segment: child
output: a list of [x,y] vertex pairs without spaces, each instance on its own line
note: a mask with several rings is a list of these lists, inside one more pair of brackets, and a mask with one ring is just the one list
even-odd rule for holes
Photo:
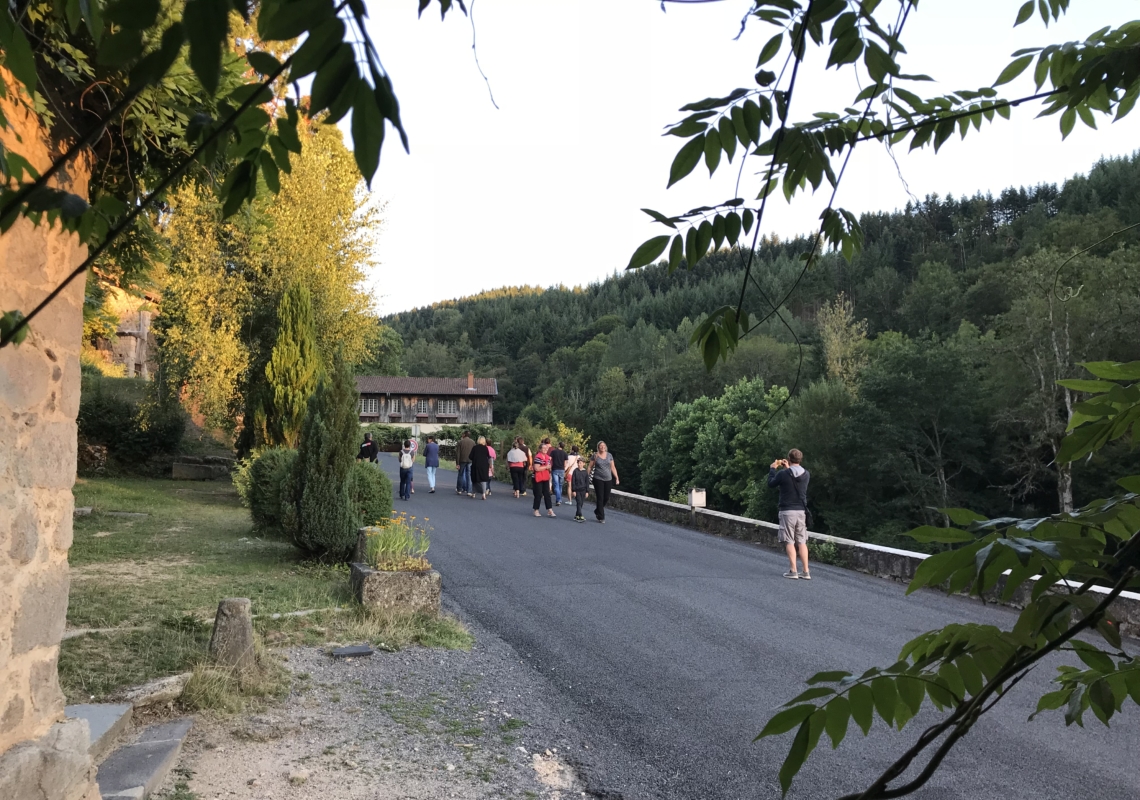
[[[578,457],[574,462],[573,469],[569,477],[571,499],[575,499],[576,505],[575,520],[584,523],[583,506],[588,496],[588,491],[590,487],[590,483],[588,471]],[[578,456],[578,448],[573,447],[573,456]]]

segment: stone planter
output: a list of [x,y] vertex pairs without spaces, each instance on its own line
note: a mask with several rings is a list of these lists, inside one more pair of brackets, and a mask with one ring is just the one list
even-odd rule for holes
[[438,616],[440,612],[441,576],[436,570],[392,572],[374,570],[363,563],[355,562],[351,564],[351,583],[354,598],[367,608],[404,613],[421,613]]

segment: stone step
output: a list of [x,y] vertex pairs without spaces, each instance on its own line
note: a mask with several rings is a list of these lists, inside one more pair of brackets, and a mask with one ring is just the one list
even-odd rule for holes
[[87,720],[90,733],[90,745],[88,751],[93,760],[97,763],[108,754],[115,743],[128,726],[132,716],[133,708],[131,704],[78,704],[65,707],[66,718],[83,719]]
[[186,718],[172,722],[154,725],[145,728],[134,743],[120,747],[99,767],[97,782],[103,800],[145,800],[162,782],[177,762],[181,748],[192,726],[192,718]]

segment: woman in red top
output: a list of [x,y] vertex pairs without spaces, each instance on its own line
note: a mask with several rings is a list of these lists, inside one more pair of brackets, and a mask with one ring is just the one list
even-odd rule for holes
[[533,485],[534,495],[533,510],[536,517],[540,516],[540,501],[544,501],[548,517],[555,517],[552,507],[551,487],[552,465],[552,460],[549,454],[551,447],[549,438],[543,440],[538,452],[533,455],[533,468],[534,472]]

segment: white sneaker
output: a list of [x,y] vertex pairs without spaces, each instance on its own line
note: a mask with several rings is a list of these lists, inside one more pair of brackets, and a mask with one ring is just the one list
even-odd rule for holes
[[793,571],[788,571],[783,574],[783,577],[790,579],[799,579],[801,575],[797,572]]

